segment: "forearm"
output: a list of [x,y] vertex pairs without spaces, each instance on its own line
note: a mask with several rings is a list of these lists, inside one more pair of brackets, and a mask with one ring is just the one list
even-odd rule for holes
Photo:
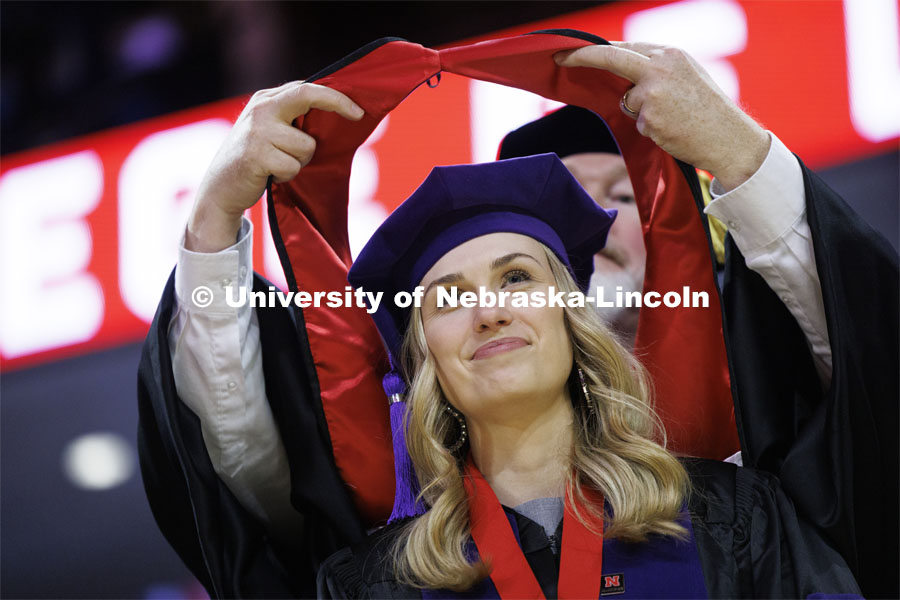
[[820,282],[813,253],[811,232],[806,218],[804,183],[798,161],[778,139],[772,136],[772,143],[764,162],[756,173],[740,186],[726,193],[713,182],[712,192],[715,199],[705,211],[722,220],[727,226],[748,267],[759,274],[779,297],[797,321],[807,339],[820,379],[826,387],[830,383],[832,362]]
[[[299,517],[289,504],[290,482],[287,458],[266,397],[258,326],[253,309],[248,306],[230,307],[224,300],[227,286],[252,288],[252,236],[250,223],[246,220],[238,242],[217,253],[200,253],[182,249],[176,274],[176,311],[168,334],[176,386],[180,398],[201,420],[204,441],[216,473],[249,511],[273,529],[282,533],[298,523]],[[212,289],[212,303],[205,307],[197,306],[191,294],[199,285]]]

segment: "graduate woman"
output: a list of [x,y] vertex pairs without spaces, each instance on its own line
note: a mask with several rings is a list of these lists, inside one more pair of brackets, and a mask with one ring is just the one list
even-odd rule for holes
[[[406,444],[421,491],[422,515],[393,523],[364,542],[331,558],[319,572],[322,597],[405,597],[598,598],[603,594],[623,594],[627,597],[805,597],[813,593],[859,593],[855,581],[839,554],[799,519],[773,477],[712,461],[680,462],[664,449],[664,434],[653,411],[650,387],[641,365],[614,339],[593,307],[539,306],[554,291],[572,292],[586,289],[593,263],[615,215],[598,207],[553,154],[486,164],[435,168],[415,193],[384,222],[349,271],[351,284],[392,297],[399,291],[425,290],[421,308],[380,307],[374,318],[408,387]],[[464,292],[506,292],[537,300],[536,306],[513,305],[441,306],[439,288]]]

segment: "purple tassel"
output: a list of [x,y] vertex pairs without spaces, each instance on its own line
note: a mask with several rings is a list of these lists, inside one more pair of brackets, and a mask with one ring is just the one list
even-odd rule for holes
[[388,373],[384,375],[382,383],[384,391],[387,397],[392,400],[392,397],[396,395],[404,395],[406,392],[406,385],[402,378],[394,366],[393,362],[393,358],[390,358],[391,369]]
[[407,406],[404,397],[406,390],[406,385],[393,365],[393,357],[391,357],[391,370],[383,377],[383,388],[390,401],[390,415],[395,467],[395,480],[396,484],[395,501],[389,523],[399,519],[416,516],[424,513],[425,509],[421,502],[415,501],[420,489],[412,463],[406,447],[404,420]]

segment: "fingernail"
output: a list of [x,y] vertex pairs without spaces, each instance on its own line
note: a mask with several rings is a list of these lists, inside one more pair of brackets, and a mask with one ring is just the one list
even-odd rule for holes
[[361,118],[365,115],[365,111],[359,106],[355,104],[354,103],[351,110],[353,115],[353,116],[357,118]]

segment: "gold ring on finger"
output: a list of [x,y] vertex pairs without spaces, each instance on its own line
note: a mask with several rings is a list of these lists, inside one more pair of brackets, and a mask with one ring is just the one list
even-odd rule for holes
[[630,107],[627,102],[628,95],[633,88],[630,88],[623,96],[621,102],[623,109],[630,115],[636,117],[638,116],[638,112]]

